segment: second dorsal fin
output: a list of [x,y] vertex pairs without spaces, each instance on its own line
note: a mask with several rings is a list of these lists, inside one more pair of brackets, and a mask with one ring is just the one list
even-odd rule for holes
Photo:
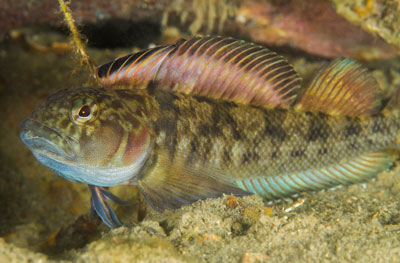
[[98,74],[101,83],[108,86],[116,84],[125,84],[134,85],[140,82],[155,81],[156,87],[192,95],[201,95],[216,99],[230,100],[237,103],[255,105],[270,108],[274,107],[287,108],[292,105],[297,96],[301,80],[295,70],[284,58],[261,46],[244,41],[231,38],[207,36],[209,37],[194,37],[186,41],[181,40],[171,45],[154,48],[121,58],[99,67]]
[[377,82],[364,66],[350,59],[336,59],[318,71],[308,88],[295,105],[295,109],[301,111],[317,111],[332,115],[349,116],[354,116],[371,115],[376,113],[380,110],[382,103],[382,97]]

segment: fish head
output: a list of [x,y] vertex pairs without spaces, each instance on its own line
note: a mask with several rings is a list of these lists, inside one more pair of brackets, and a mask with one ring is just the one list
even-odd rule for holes
[[31,117],[24,120],[21,125],[20,137],[24,144],[30,149],[37,160],[61,176],[73,182],[81,182],[93,185],[106,187],[120,184],[137,176],[149,156],[151,146],[148,126],[143,118],[140,97],[136,96],[135,103],[124,99],[119,92],[111,89],[100,89],[80,88],[61,91],[51,96],[40,106],[33,113]]

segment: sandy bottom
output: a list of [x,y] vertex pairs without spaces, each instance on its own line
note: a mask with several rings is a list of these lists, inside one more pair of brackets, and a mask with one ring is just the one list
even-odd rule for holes
[[[395,167],[390,172],[382,174],[373,182],[314,193],[303,194],[297,199],[269,205],[256,196],[241,198],[231,196],[198,202],[175,211],[155,212],[148,208],[134,187],[116,187],[111,190],[123,199],[130,201],[133,205],[126,207],[116,207],[116,212],[127,226],[110,231],[97,218],[89,220],[89,192],[87,186],[71,183],[57,176],[37,162],[18,137],[20,122],[31,113],[33,109],[49,95],[62,88],[78,87],[87,80],[87,73],[79,69],[77,59],[72,57],[71,53],[59,54],[52,51],[40,52],[14,40],[0,46],[0,110],[2,119],[0,128],[0,262],[226,262],[400,262],[400,181],[399,170]],[[90,50],[91,57],[99,64],[127,51],[108,51]],[[310,62],[302,58],[293,58],[294,63],[302,75],[310,75],[308,69],[314,70],[321,62]],[[385,69],[374,71],[375,75],[387,84],[396,81],[398,73],[387,71],[387,63],[377,63]]]

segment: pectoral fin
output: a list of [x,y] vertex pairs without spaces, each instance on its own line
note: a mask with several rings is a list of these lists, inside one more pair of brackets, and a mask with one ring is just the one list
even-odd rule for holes
[[202,199],[219,197],[223,194],[232,194],[238,196],[242,196],[251,194],[239,188],[234,182],[227,179],[223,174],[218,171],[212,171],[207,167],[198,168],[181,165],[182,163],[178,161],[171,164],[166,158],[161,156],[153,170],[138,182],[138,187],[143,194],[146,200],[153,209],[160,211],[167,208],[173,209],[181,207],[182,205],[189,204]]

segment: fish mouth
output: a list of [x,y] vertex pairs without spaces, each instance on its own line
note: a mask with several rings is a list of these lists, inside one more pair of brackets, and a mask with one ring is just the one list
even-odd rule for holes
[[77,155],[75,149],[79,146],[79,142],[71,137],[64,135],[57,130],[31,118],[27,118],[21,123],[20,128],[21,128],[20,137],[22,141],[35,155],[38,154],[58,159],[64,159],[71,160],[75,159]]

